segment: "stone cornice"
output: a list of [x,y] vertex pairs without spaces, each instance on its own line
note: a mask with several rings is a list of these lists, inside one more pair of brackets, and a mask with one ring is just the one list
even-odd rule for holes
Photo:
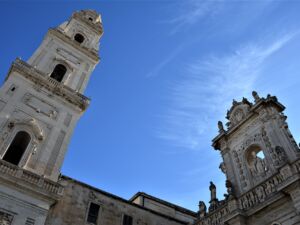
[[73,105],[78,108],[82,111],[85,111],[88,106],[90,102],[90,99],[85,96],[66,86],[49,77],[48,75],[38,70],[27,63],[19,59],[16,59],[13,63],[8,74],[9,77],[11,73],[15,71],[20,75],[25,77],[30,80],[34,83],[42,87],[43,87],[52,92],[52,94],[58,96],[64,100],[65,101]]
[[58,200],[62,197],[63,193],[63,186],[58,183],[45,178],[34,173],[9,163],[3,160],[0,160],[0,177],[1,183],[7,183],[12,185],[16,188],[22,191],[28,191],[50,201],[54,201]]
[[98,52],[91,50],[85,47],[74,41],[69,37],[62,32],[59,28],[50,28],[48,31],[48,35],[52,35],[60,39],[66,43],[67,43],[79,51],[83,53],[93,60],[96,63],[98,63],[100,59],[98,53]]

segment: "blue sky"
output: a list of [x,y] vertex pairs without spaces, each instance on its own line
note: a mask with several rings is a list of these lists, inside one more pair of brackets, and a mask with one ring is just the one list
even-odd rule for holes
[[300,62],[300,1],[234,1],[228,0],[212,1],[198,0],[172,1],[153,1],[0,1],[0,23],[2,31],[0,37],[0,73],[3,81],[12,61],[17,57],[27,60],[39,45],[48,28],[57,26],[68,18],[74,10],[87,9],[96,9],[102,16],[104,32],[100,47],[101,62],[93,73],[85,94],[92,99],[91,105],[78,124],[68,150],[62,172],[69,176],[125,198],[130,198],[136,191],[142,191],[197,211],[198,200],[209,200],[209,181],[213,181],[217,184],[219,199],[223,196],[225,178],[218,168],[221,161],[219,153],[211,148],[211,140],[217,133],[217,120],[225,121],[225,115],[231,104],[233,98],[239,100],[244,96],[252,100],[251,93],[254,89],[262,96],[272,93],[287,107],[288,123],[298,143],[300,139],[299,112]]

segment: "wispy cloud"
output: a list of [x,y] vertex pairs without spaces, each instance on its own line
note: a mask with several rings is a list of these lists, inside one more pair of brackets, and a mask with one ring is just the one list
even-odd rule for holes
[[183,45],[180,45],[176,48],[164,59],[158,64],[149,72],[146,75],[147,79],[148,78],[154,77],[160,73],[162,69],[176,57],[182,50],[184,48],[185,44],[181,44]]
[[235,51],[223,56],[212,56],[204,60],[197,60],[186,65],[181,80],[170,86],[170,105],[168,110],[163,117],[164,121],[164,126],[159,130],[158,135],[160,138],[164,139],[177,146],[197,150],[201,147],[202,140],[207,140],[207,134],[216,129],[211,129],[211,127],[221,115],[224,115],[226,109],[234,97],[248,96],[254,88],[255,82],[262,70],[267,59],[284,46],[295,36],[295,32],[281,37],[273,41],[265,41],[261,44],[248,44],[240,47]]
[[176,8],[179,9],[177,15],[172,18],[168,20],[168,23],[173,24],[175,24],[175,26],[171,33],[172,34],[174,34],[181,30],[184,27],[188,27],[196,23],[200,20],[205,18],[206,19],[217,14],[222,7],[223,0],[186,0],[186,1],[179,3]]

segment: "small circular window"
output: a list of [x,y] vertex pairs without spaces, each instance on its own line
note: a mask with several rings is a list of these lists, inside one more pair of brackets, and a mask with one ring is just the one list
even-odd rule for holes
[[83,43],[84,39],[84,36],[78,33],[74,36],[74,40],[78,42],[79,43]]

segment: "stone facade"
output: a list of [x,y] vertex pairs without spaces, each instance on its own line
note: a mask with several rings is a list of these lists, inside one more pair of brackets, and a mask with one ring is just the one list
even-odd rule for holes
[[279,102],[275,96],[268,95],[266,98],[259,97],[257,93],[253,91],[254,103],[249,102],[245,97],[241,102],[233,101],[232,108],[228,111],[227,116],[228,121],[226,130],[221,122],[218,123],[219,130],[219,134],[213,141],[213,147],[221,152],[223,161],[220,165],[220,168],[227,178],[226,184],[227,190],[224,201],[216,199],[216,187],[212,184],[210,188],[212,193],[209,207],[207,211],[205,205],[202,201],[199,210],[199,218],[195,224],[200,225],[215,225],[219,224],[238,225],[252,225],[256,224],[267,225],[285,225],[300,224],[299,209],[299,199],[298,197],[300,189],[299,177],[300,150],[288,128],[286,121],[287,117],[283,114],[284,106]]
[[82,10],[73,14],[69,20],[58,27],[49,30],[40,46],[27,63],[17,58],[13,63],[4,84],[0,90],[0,225],[81,225],[85,224],[104,225],[179,225],[183,224],[204,225],[289,225],[300,224],[300,150],[288,128],[286,117],[283,113],[284,107],[275,96],[260,97],[253,91],[254,103],[245,98],[240,102],[235,101],[227,114],[228,123],[226,128],[218,121],[219,133],[213,141],[213,147],[221,153],[223,160],[219,167],[226,176],[227,193],[222,200],[217,199],[216,186],[211,182],[210,186],[211,198],[208,208],[204,202],[199,201],[199,212],[194,212],[142,192],[138,193],[128,200],[119,197],[65,176],[60,176],[60,171],[70,138],[77,122],[91,101],[83,94],[92,72],[99,60],[99,42],[103,33],[101,17],[94,10]]

